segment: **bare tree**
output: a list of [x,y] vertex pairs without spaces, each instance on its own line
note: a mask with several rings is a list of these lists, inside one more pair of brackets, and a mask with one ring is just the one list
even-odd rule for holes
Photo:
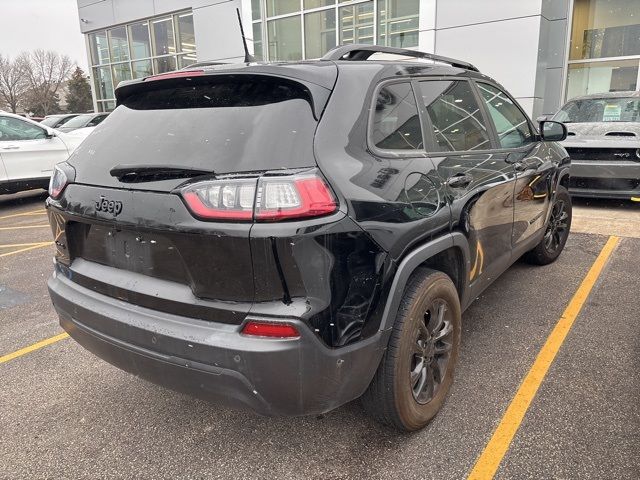
[[17,107],[21,104],[25,94],[29,87],[29,85],[21,71],[21,65],[19,61],[13,61],[9,58],[0,56],[0,99],[6,103],[13,113],[17,113]]
[[31,100],[45,116],[49,114],[52,108],[56,107],[58,100],[58,93],[62,84],[69,78],[74,67],[73,63],[68,56],[52,51],[46,51],[39,49],[30,53],[24,52],[18,57],[17,61],[20,65],[21,71],[29,86],[29,96]]

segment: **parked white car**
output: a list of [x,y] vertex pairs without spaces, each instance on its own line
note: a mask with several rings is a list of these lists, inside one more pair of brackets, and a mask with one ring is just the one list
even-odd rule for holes
[[66,160],[70,154],[84,139],[89,132],[83,135],[77,134],[66,134],[26,118],[6,112],[0,111],[0,194],[13,193],[23,190],[42,188],[47,188],[55,164]]

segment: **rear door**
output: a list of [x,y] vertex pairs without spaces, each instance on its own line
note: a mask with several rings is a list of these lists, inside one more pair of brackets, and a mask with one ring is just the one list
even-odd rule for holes
[[63,161],[68,157],[68,151],[64,143],[56,136],[48,138],[46,130],[32,123],[8,116],[0,116],[0,150],[8,181],[27,179],[45,178],[50,176],[56,163]]
[[452,229],[463,232],[468,237],[471,259],[469,279],[472,299],[476,296],[510,264],[513,217],[513,198],[515,175],[514,166],[507,162],[507,155],[496,149],[491,128],[470,81],[455,77],[420,81],[419,85],[430,144],[429,150],[440,177],[445,184],[452,213]]
[[532,243],[537,244],[539,235],[544,227],[550,203],[553,183],[553,176],[557,169],[553,161],[554,157],[540,140],[526,115],[509,95],[496,86],[485,82],[476,82],[477,87],[496,133],[500,148],[507,153],[506,161],[513,165],[516,177],[514,200],[514,225],[512,239],[512,245],[517,254],[522,253],[530,248]]

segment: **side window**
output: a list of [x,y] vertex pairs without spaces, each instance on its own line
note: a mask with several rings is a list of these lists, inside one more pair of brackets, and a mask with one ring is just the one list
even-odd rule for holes
[[96,126],[102,122],[106,117],[106,115],[101,115],[93,118],[87,125],[87,127],[94,126]]
[[535,137],[530,128],[529,122],[526,117],[522,112],[504,92],[488,84],[482,83],[478,83],[478,85],[481,95],[484,100],[490,115],[495,125],[501,147],[506,148],[516,148],[535,141]]
[[410,83],[396,83],[383,86],[378,93],[376,101],[371,134],[374,145],[378,148],[386,150],[414,150],[423,149],[423,142],[421,126],[414,94]]
[[480,108],[477,102],[470,84],[465,81],[439,81],[420,81],[421,96],[433,129],[433,135],[438,151],[461,151],[491,149],[490,136],[485,125]]
[[14,141],[27,140],[42,139],[46,138],[46,131],[39,127],[18,119],[10,117],[0,117],[0,141]]

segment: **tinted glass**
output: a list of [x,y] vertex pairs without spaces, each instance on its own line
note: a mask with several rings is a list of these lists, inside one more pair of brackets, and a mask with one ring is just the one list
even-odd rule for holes
[[531,142],[535,139],[526,117],[522,112],[505,93],[490,85],[479,82],[478,86],[483,99],[496,128],[501,147],[506,148],[516,148]]
[[139,24],[129,25],[129,35],[131,47],[131,54],[133,59],[146,58],[150,57],[151,53],[149,33],[149,25],[147,21]]
[[383,86],[379,91],[376,102],[371,134],[374,145],[380,149],[391,150],[408,150],[423,149],[423,143],[421,127],[413,91],[409,83],[400,83]]
[[569,102],[554,116],[554,120],[560,121],[566,123],[610,122],[640,122],[640,98],[626,98],[596,98],[592,99],[576,100]]
[[270,60],[298,60],[302,58],[301,20],[299,16],[295,16],[271,21],[268,22],[269,52],[269,56]]
[[111,62],[117,62],[129,60],[129,53],[126,27],[118,27],[108,31],[109,42],[111,51]]
[[370,44],[374,44],[373,25],[373,1],[339,8],[339,24],[340,44],[346,44],[355,43]]
[[426,81],[420,83],[420,92],[433,128],[433,136],[438,151],[456,151],[479,150],[491,148],[490,138],[479,106],[467,81]]
[[78,128],[85,127],[89,121],[93,118],[93,114],[87,114],[83,115],[79,115],[75,117],[68,121],[65,125],[65,127],[74,128]]
[[188,85],[160,88],[124,99],[122,103],[99,128],[102,135],[93,135],[83,142],[81,152],[93,149],[90,170],[84,173],[106,184],[117,182],[108,172],[116,163],[175,164],[214,170],[219,173],[310,166],[316,165],[313,154],[313,138],[317,123],[312,112],[309,92],[298,83],[261,76],[245,76],[225,75],[223,79],[191,79]]
[[378,14],[378,44],[396,47],[410,47],[418,45],[419,16],[419,0],[377,0]]
[[189,13],[187,14],[175,15],[175,20],[178,32],[177,34],[179,51],[185,53],[195,53],[195,37],[193,21],[193,14]]
[[39,127],[30,123],[11,117],[0,117],[0,141],[16,141],[25,140],[44,139],[46,136],[46,131]]
[[335,10],[331,9],[305,15],[305,50],[306,58],[319,58],[336,46],[336,31]]
[[176,53],[176,49],[173,28],[173,23],[171,18],[152,21],[152,29],[153,49],[154,55],[163,55]]
[[99,32],[90,34],[89,37],[92,64],[95,65],[109,63],[110,59],[109,51],[106,33],[104,32]]
[[61,117],[55,116],[51,117],[46,118],[40,122],[40,124],[51,127],[53,128],[61,122]]

